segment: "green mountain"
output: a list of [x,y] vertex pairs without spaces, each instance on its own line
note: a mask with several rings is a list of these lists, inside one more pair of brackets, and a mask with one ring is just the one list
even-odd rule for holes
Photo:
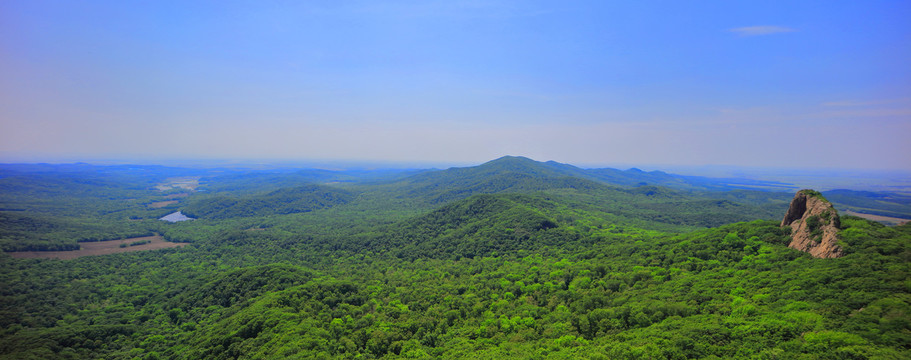
[[516,193],[525,193],[557,189],[600,190],[608,189],[607,185],[584,178],[575,177],[573,172],[557,170],[548,165],[522,157],[504,157],[477,166],[425,172],[402,179],[393,184],[398,188],[394,190],[400,197],[423,198],[433,205],[468,197],[475,194]]
[[[623,170],[608,168],[585,169],[574,166],[553,161],[541,162],[518,156],[505,156],[475,167],[465,168],[455,168],[438,172],[434,175],[424,175],[430,177],[446,178],[450,176],[462,177],[481,176],[493,173],[521,173],[530,175],[537,178],[550,178],[571,177],[595,181],[623,187],[633,187],[647,185],[658,186],[687,191],[727,191],[739,189],[752,189],[759,186],[777,190],[786,190],[797,189],[792,185],[780,182],[733,178],[711,178],[670,174],[660,171],[653,171],[647,172],[634,168]],[[454,175],[444,174],[448,171]]]
[[577,205],[584,204],[592,209],[631,219],[643,220],[667,226],[699,227],[716,226],[731,222],[762,218],[777,218],[787,207],[790,196],[781,199],[777,196],[767,197],[765,202],[757,200],[750,204],[743,204],[725,198],[725,192],[697,193],[679,191],[664,187],[645,185],[634,187],[620,187],[603,182],[585,170],[569,165],[552,162],[542,163],[527,158],[506,156],[477,166],[425,172],[383,185],[378,190],[400,199],[409,199],[417,206],[431,207],[479,194],[505,194],[510,193],[537,194],[572,202]]

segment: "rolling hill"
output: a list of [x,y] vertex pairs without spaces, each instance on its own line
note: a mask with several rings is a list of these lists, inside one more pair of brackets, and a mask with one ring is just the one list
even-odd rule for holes
[[304,185],[295,187],[283,188],[259,195],[251,195],[239,197],[219,196],[204,197],[191,200],[183,209],[184,213],[191,217],[209,219],[223,219],[239,217],[264,216],[299,213],[327,208],[348,202],[354,197],[352,193],[332,187],[320,185]]

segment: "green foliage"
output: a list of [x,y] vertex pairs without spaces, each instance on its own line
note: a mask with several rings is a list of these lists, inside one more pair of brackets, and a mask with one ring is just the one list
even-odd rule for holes
[[[428,214],[394,226],[375,239],[370,239],[361,244],[353,244],[352,246],[362,245],[372,251],[394,251],[401,258],[413,259],[423,257],[448,258],[474,257],[499,253],[507,253],[522,249],[535,249],[548,245],[555,245],[572,239],[572,235],[556,229],[558,224],[527,203],[535,203],[540,206],[553,206],[553,204],[533,197],[519,196],[478,195],[468,199],[450,204]],[[357,251],[362,249],[351,249]]]
[[829,201],[823,196],[821,192],[815,190],[809,189],[803,189],[799,191],[798,192],[798,193],[802,193],[810,197],[815,197],[827,202]]
[[132,221],[112,222],[89,218],[71,218],[21,212],[0,212],[0,241],[0,249],[7,251],[56,251],[79,250],[79,242],[88,242],[120,239],[153,235],[157,224],[146,221]]
[[183,210],[188,217],[214,219],[224,219],[238,217],[261,216],[288,214],[312,211],[346,203],[352,199],[354,195],[346,191],[322,185],[306,185],[290,188],[286,188],[275,190],[266,194],[237,198],[222,196],[206,197],[198,198],[188,203]]
[[[764,200],[735,201],[757,195],[748,192],[712,197],[654,187],[618,188],[577,180],[555,181],[570,169],[509,158],[484,169],[448,173],[344,185],[345,201],[299,213],[257,209],[252,216],[229,216],[232,206],[216,209],[225,215],[181,223],[127,220],[126,213],[78,217],[43,206],[40,200],[20,198],[31,210],[4,213],[3,234],[23,234],[10,242],[35,242],[27,234],[59,234],[61,241],[75,241],[65,231],[92,236],[143,227],[191,244],[181,248],[125,253],[68,260],[16,259],[0,253],[0,358],[198,359],[271,358],[595,358],[810,358],[911,358],[911,225],[890,227],[851,216],[842,217],[841,241],[846,257],[819,260],[787,247],[789,229],[768,220],[720,224],[733,219],[762,218]],[[241,193],[193,194],[184,204],[222,198],[297,203],[293,207],[314,203],[310,195],[335,188],[287,186],[267,190],[264,178],[242,175],[212,189],[242,188]],[[144,189],[141,204],[147,204],[157,190]],[[482,179],[477,172],[514,174]],[[269,178],[280,182],[305,175]],[[121,207],[152,213],[124,202]]]
[[805,221],[810,231],[813,231],[819,229],[821,225],[821,222],[819,216],[814,215],[812,216],[807,217]]
[[178,296],[171,302],[173,306],[187,309],[194,308],[206,308],[212,306],[229,307],[237,303],[242,303],[267,292],[280,290],[292,286],[302,284],[314,276],[312,271],[293,266],[278,264],[271,264],[241,269],[216,274],[206,283]]

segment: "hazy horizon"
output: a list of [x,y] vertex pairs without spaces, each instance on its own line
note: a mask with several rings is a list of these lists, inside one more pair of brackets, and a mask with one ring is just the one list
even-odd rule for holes
[[636,167],[655,170],[724,166],[748,168],[891,170],[911,171],[911,68],[910,5],[902,2],[824,3],[763,2],[647,3],[472,1],[301,3],[155,3],[36,1],[7,1],[0,4],[0,150],[0,162],[69,162],[119,159],[187,161],[268,161],[464,165],[478,164],[509,154],[588,167]]
[[[730,178],[759,180],[785,183],[800,187],[824,190],[841,189],[880,191],[911,192],[911,170],[891,170],[802,167],[798,168],[776,167],[754,167],[730,165],[711,165],[695,166],[660,164],[581,164],[549,159],[528,158],[540,162],[555,161],[585,169],[611,168],[623,170],[637,169],[648,172],[659,171],[675,175],[708,177],[717,179]],[[248,159],[244,160],[230,159],[74,159],[70,161],[46,161],[18,162],[18,164],[36,164],[42,163],[55,165],[83,163],[100,166],[135,165],[140,166],[165,166],[202,169],[230,169],[259,171],[305,169],[316,169],[337,171],[412,170],[442,170],[446,169],[478,166],[501,157],[477,162],[416,162],[296,159]],[[0,158],[0,164],[17,164]],[[507,156],[529,157],[516,154],[504,155]]]
[[477,166],[504,157],[522,157],[541,162],[552,161],[585,169],[611,168],[623,170],[636,169],[644,171],[663,171],[672,173],[676,171],[717,172],[750,170],[826,172],[854,171],[872,173],[882,173],[911,174],[911,170],[880,168],[866,168],[789,166],[754,166],[730,164],[700,164],[690,165],[650,163],[600,162],[575,163],[558,159],[544,158],[536,158],[521,154],[502,154],[492,158],[476,161],[451,161],[430,159],[418,161],[387,159],[325,159],[291,158],[233,158],[221,157],[201,158],[187,157],[183,158],[146,156],[132,157],[75,157],[59,156],[55,157],[27,156],[20,157],[0,155],[0,164],[48,164],[52,165],[83,164],[102,166],[135,165],[211,168],[223,166],[235,167],[261,166],[273,168],[284,167],[292,168],[333,169],[347,170],[354,169],[442,169],[453,167],[466,167]]

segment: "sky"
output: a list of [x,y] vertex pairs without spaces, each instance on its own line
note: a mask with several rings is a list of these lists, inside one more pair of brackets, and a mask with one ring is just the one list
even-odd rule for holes
[[153,162],[157,159],[298,160],[481,163],[507,154],[581,165],[621,164],[714,165],[911,170],[911,13],[909,1],[302,1],[79,1],[7,0],[0,2],[0,162],[61,162],[106,159]]

